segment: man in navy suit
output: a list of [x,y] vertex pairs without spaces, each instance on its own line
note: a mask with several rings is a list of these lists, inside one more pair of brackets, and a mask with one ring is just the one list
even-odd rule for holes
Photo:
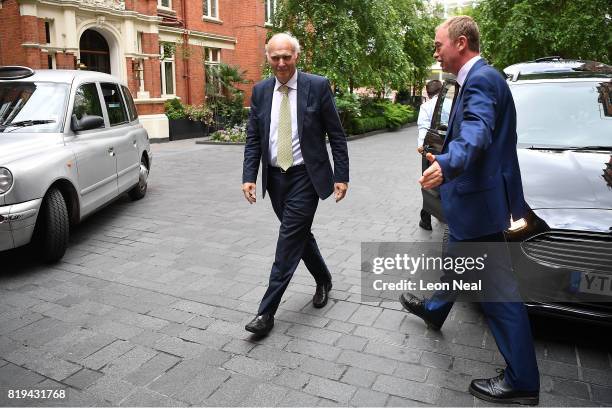
[[[313,298],[314,307],[321,308],[326,305],[332,284],[331,275],[322,257],[311,229],[319,199],[325,199],[334,192],[336,203],[345,197],[349,180],[349,162],[346,137],[338,115],[329,82],[326,78],[301,72],[296,69],[300,48],[299,40],[286,33],[273,35],[266,46],[266,56],[275,76],[256,84],[253,90],[244,155],[242,191],[250,204],[256,203],[256,182],[260,161],[262,165],[262,188],[263,198],[268,191],[274,211],[281,222],[274,261],[271,269],[268,287],[260,304],[257,315],[244,329],[258,335],[266,335],[274,326],[274,317],[283,295],[301,259],[315,279],[316,289]],[[331,148],[334,166],[332,170],[326,147],[326,134]]]
[[[450,116],[447,134],[441,153],[437,156],[426,154],[430,164],[419,181],[424,189],[430,189],[440,186],[441,202],[449,230],[449,245],[458,246],[466,242],[477,242],[479,247],[502,248],[492,260],[495,268],[488,268],[489,280],[497,284],[499,293],[488,293],[489,300],[480,302],[488,324],[508,367],[495,378],[472,380],[469,391],[477,397],[492,402],[537,405],[539,401],[539,375],[528,317],[520,296],[516,280],[512,279],[511,266],[503,232],[510,226],[511,217],[518,220],[525,215],[527,207],[523,195],[521,177],[517,155],[516,114],[513,98],[506,82],[500,73],[486,63],[479,55],[479,30],[472,18],[458,15],[447,20],[436,29],[434,56],[444,71],[455,74],[460,88]],[[456,294],[438,291],[431,298],[422,300],[407,292],[400,297],[401,304],[410,312],[420,317],[432,328],[440,329],[450,311]]]

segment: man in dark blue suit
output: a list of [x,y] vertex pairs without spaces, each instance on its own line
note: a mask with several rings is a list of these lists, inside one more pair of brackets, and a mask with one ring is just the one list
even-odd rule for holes
[[[253,90],[244,155],[242,191],[250,204],[256,203],[256,182],[260,161],[262,165],[262,188],[263,198],[268,191],[274,211],[281,222],[274,261],[271,270],[268,288],[261,301],[257,315],[244,329],[258,335],[266,335],[274,326],[274,317],[283,295],[301,259],[315,279],[316,287],[313,302],[314,307],[320,308],[326,305],[332,284],[331,275],[322,257],[311,229],[319,199],[325,199],[334,192],[336,203],[344,198],[348,187],[349,175],[349,162],[346,137],[338,115],[329,82],[326,78],[301,72],[296,69],[300,48],[298,40],[286,33],[273,35],[266,46],[266,55],[275,76],[256,84]],[[331,147],[334,165],[332,170],[326,147],[326,134]]]
[[[488,267],[489,281],[497,284],[499,293],[486,293],[488,300],[480,302],[490,329],[508,367],[497,377],[473,380],[469,391],[477,397],[492,402],[536,405],[539,401],[539,375],[528,317],[520,296],[516,280],[512,279],[511,266],[503,232],[510,226],[511,217],[518,220],[525,215],[526,209],[516,148],[516,113],[513,99],[507,83],[500,73],[486,63],[479,55],[479,32],[476,23],[468,16],[457,16],[447,20],[436,29],[434,56],[444,71],[455,74],[460,88],[450,116],[447,135],[440,155],[427,154],[430,166],[419,180],[423,188],[430,189],[440,186],[442,206],[449,229],[449,245],[459,246],[467,242],[476,242],[480,246],[503,249],[493,258],[494,268]],[[407,310],[420,317],[432,328],[440,329],[450,311],[456,294],[438,291],[431,298],[422,300],[408,293],[402,295],[400,301]]]

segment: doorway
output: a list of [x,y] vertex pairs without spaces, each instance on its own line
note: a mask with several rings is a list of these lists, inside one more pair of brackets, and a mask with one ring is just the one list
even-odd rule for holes
[[82,69],[106,73],[111,75],[110,53],[108,44],[105,38],[95,30],[89,29],[82,34],[79,45],[80,51],[80,61]]

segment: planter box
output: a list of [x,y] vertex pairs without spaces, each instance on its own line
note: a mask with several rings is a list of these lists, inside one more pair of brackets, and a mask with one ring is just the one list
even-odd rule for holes
[[170,141],[194,138],[198,138],[207,136],[209,132],[209,127],[203,123],[198,121],[192,121],[188,119],[177,119],[175,120],[169,120],[169,139]]

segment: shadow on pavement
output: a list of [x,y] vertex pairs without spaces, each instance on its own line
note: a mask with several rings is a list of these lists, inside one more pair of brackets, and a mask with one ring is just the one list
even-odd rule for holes
[[38,259],[33,249],[29,245],[8,251],[0,252],[0,279],[17,275],[33,273],[40,267],[46,265]]
[[534,338],[538,341],[558,343],[612,351],[612,326],[606,325],[596,324],[573,320],[567,320],[541,315],[530,315],[532,329]]
[[[0,282],[3,278],[22,274],[34,273],[44,268],[53,267],[53,264],[46,263],[39,259],[35,249],[30,244],[25,246],[10,250],[0,252]],[[108,220],[114,217],[113,212],[132,202],[126,194],[124,194],[108,205],[98,210],[78,224],[70,226],[70,240],[68,246],[68,252],[71,247],[76,245],[81,241],[87,240],[89,236],[96,234],[97,230],[109,227],[104,220]]]

